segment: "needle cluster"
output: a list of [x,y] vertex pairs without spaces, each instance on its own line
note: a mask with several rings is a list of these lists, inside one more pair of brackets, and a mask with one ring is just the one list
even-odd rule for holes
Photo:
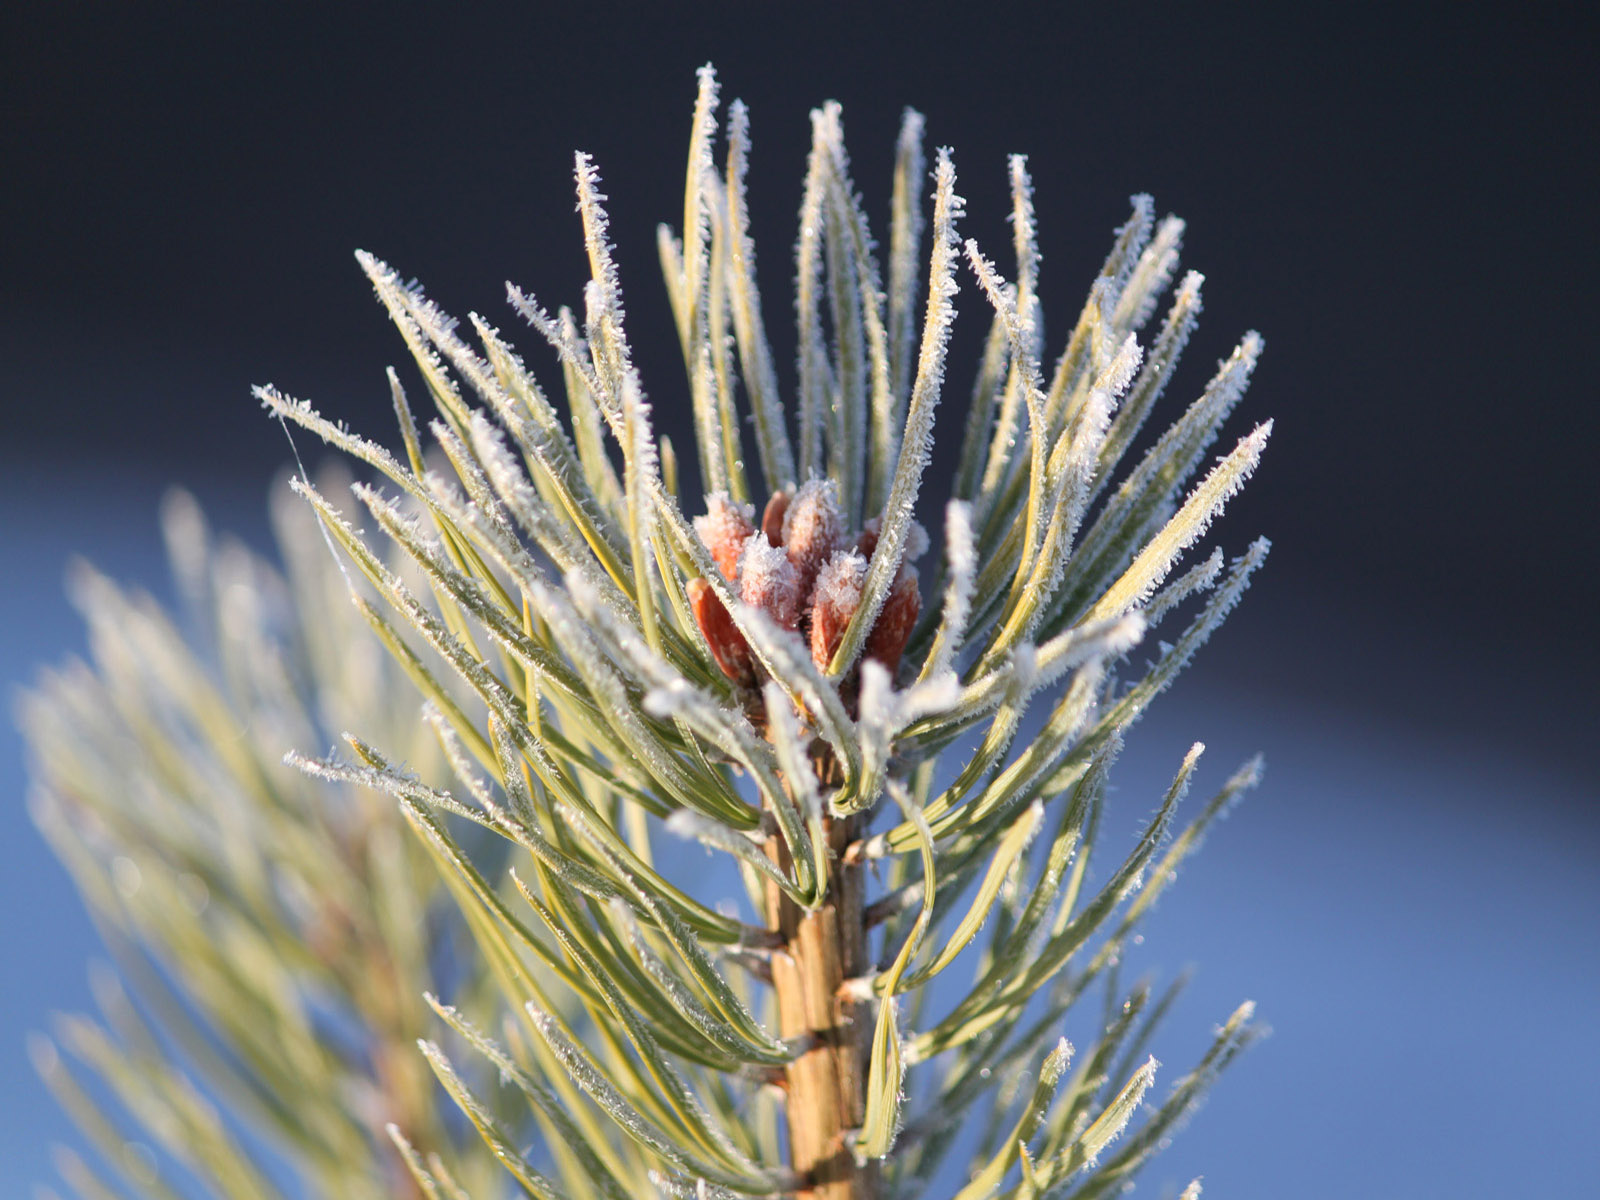
[[[908,111],[897,146],[884,256],[853,181],[837,104],[814,111],[796,254],[797,370],[781,382],[757,279],[747,202],[749,113],[732,104],[718,161],[718,82],[704,68],[693,113],[682,225],[657,239],[684,360],[701,492],[684,494],[677,452],[654,418],[677,388],[648,392],[634,364],[597,168],[576,156],[578,207],[591,270],[578,306],[553,311],[508,283],[511,310],[554,355],[542,374],[483,316],[457,323],[377,257],[357,257],[411,353],[431,420],[390,370],[399,449],[363,438],[271,386],[257,392],[271,414],[336,446],[373,474],[345,498],[300,474],[301,510],[279,514],[288,580],[234,548],[210,549],[191,505],[172,507],[168,527],[198,633],[186,640],[158,609],[85,572],[76,590],[94,631],[94,663],[47,676],[22,707],[35,761],[35,814],[104,924],[140,1000],[105,985],[106,1022],[65,1021],[58,1039],[102,1081],[87,1090],[42,1039],[35,1060],[109,1160],[142,1195],[180,1195],[173,1171],[224,1197],[330,1196],[533,1197],[1101,1197],[1119,1192],[1255,1032],[1248,1003],[1224,1021],[1203,1058],[1164,1089],[1146,1046],[1175,993],[1123,982],[1118,967],[1143,918],[1210,827],[1260,775],[1252,761],[1178,821],[1204,747],[1191,749],[1134,845],[1112,854],[1100,820],[1126,732],[1232,610],[1268,551],[1261,539],[1233,558],[1193,549],[1260,459],[1270,422],[1206,463],[1261,353],[1250,333],[1158,437],[1140,437],[1200,316],[1201,276],[1177,273],[1183,225],[1141,195],[1048,360],[1032,187],[1023,158],[1011,158],[1012,279],[961,231],[953,154],[925,161],[922,117]],[[948,400],[946,348],[960,294],[989,324],[946,492],[929,478],[935,414]],[[745,889],[744,903],[718,906],[675,865],[662,836],[701,841]],[[112,1195],[86,1160],[66,1154],[62,1174],[84,1196]]]

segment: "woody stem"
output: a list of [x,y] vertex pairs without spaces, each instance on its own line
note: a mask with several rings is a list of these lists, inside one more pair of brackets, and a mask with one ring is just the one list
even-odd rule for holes
[[[864,1117],[872,1025],[870,1003],[842,997],[841,984],[866,972],[867,958],[863,866],[843,863],[843,852],[860,834],[861,817],[824,818],[830,854],[828,887],[822,906],[806,912],[770,883],[767,890],[768,925],[782,936],[785,945],[772,956],[772,971],[781,1035],[789,1039],[811,1034],[811,1046],[785,1069],[790,1162],[804,1180],[796,1200],[872,1200],[880,1194],[877,1164],[857,1165],[852,1143]],[[775,837],[768,849],[785,872],[790,868],[787,846]]]

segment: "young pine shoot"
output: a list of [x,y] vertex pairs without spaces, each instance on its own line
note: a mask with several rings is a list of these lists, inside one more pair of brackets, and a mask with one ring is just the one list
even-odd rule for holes
[[[814,111],[796,257],[797,370],[786,379],[772,348],[749,221],[750,114],[735,101],[719,149],[717,77],[700,71],[681,227],[657,238],[688,383],[649,392],[634,365],[597,166],[576,156],[577,201],[591,273],[578,305],[553,311],[508,283],[511,310],[552,353],[538,370],[483,316],[458,324],[374,255],[357,256],[416,363],[388,376],[400,431],[391,451],[270,386],[257,391],[269,412],[359,460],[371,483],[299,476],[274,506],[287,574],[208,537],[192,501],[172,500],[165,516],[189,629],[85,568],[74,581],[94,659],[47,675],[21,706],[34,760],[34,815],[90,903],[126,982],[98,976],[101,1019],[71,1018],[33,1048],[38,1068],[100,1153],[100,1167],[64,1151],[62,1177],[79,1196],[222,1197],[797,1197],[1101,1197],[1119,1192],[1256,1032],[1248,1003],[1225,1021],[1202,1060],[1174,1081],[1146,1049],[1176,991],[1124,984],[1117,968],[1146,914],[1213,822],[1261,775],[1257,760],[1186,805],[1206,774],[1196,743],[1132,846],[1107,845],[1108,779],[1130,727],[1232,609],[1268,552],[1261,539],[1233,559],[1195,547],[1261,458],[1270,421],[1206,463],[1261,353],[1251,332],[1160,437],[1140,439],[1200,314],[1201,276],[1177,274],[1183,224],[1140,195],[1063,341],[1046,341],[1032,186],[1023,157],[1011,158],[1011,275],[964,233],[953,154],[924,152],[922,116],[907,111],[896,148],[888,229],[874,231],[852,175],[837,104]],[[970,397],[952,470],[931,469],[956,305],[990,330]],[[701,495],[655,418],[685,394]],[[684,838],[704,844],[715,867],[685,865]],[[732,880],[743,903],[713,902]]]

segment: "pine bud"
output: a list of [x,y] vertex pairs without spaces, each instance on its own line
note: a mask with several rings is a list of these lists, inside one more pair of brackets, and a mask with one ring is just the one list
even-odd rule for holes
[[[903,548],[903,562],[914,562],[927,552],[930,542],[927,532],[919,522],[912,520],[908,525]],[[870,559],[876,548],[881,532],[882,518],[874,517],[865,522],[856,542],[857,552]]]
[[717,664],[728,677],[742,686],[753,686],[756,678],[755,663],[748,645],[721,600],[705,580],[697,577],[688,581],[687,594],[693,616]]
[[811,479],[801,486],[787,508],[783,521],[783,540],[789,559],[798,572],[802,597],[808,596],[822,566],[843,542],[842,515],[838,505],[836,484],[831,480]]
[[812,600],[810,645],[813,661],[821,668],[826,669],[838,647],[851,618],[859,605],[867,569],[867,560],[853,551],[841,551],[832,555],[817,574]]
[[707,513],[694,519],[694,528],[724,576],[731,583],[737,580],[737,566],[743,547],[754,531],[752,505],[734,503],[725,492],[717,492],[707,496]]
[[793,497],[791,491],[784,489],[776,492],[770,497],[764,510],[762,521],[762,530],[771,546],[780,547],[784,545],[784,521],[787,510]]
[[881,517],[872,517],[865,522],[861,531],[857,536],[856,543],[856,551],[869,560],[875,551],[880,536],[881,526]]
[[917,572],[914,568],[902,566],[864,644],[863,654],[883,664],[893,676],[920,613],[920,597]]
[[802,598],[798,573],[782,549],[771,545],[764,536],[752,536],[746,541],[739,565],[740,595],[746,604],[763,609],[784,629],[794,630],[798,627]]

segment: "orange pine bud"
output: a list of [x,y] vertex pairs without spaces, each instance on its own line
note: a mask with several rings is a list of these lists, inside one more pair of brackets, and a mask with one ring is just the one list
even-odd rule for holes
[[812,600],[810,642],[813,662],[825,670],[838,648],[850,620],[859,605],[868,563],[862,556],[852,551],[840,551],[832,555],[817,574]]
[[798,573],[782,549],[769,544],[764,536],[752,536],[746,543],[739,562],[740,596],[746,604],[763,609],[783,628],[793,631],[798,626],[802,600]]
[[900,659],[920,613],[920,597],[917,571],[913,568],[902,566],[865,642],[863,653],[883,664],[893,676],[898,668]]
[[875,550],[880,537],[881,525],[881,518],[873,517],[866,521],[856,540],[856,550],[864,557],[870,559]]
[[734,503],[725,492],[716,492],[707,497],[707,513],[694,519],[694,528],[724,576],[731,583],[737,579],[737,564],[745,543],[754,532],[752,506]]
[[[903,561],[916,561],[929,549],[929,537],[919,522],[912,520],[908,526],[903,547]],[[858,552],[870,559],[876,549],[881,533],[882,517],[873,517],[865,522],[856,542]]]
[[783,521],[783,540],[789,559],[798,572],[802,596],[808,596],[821,568],[844,540],[843,517],[838,505],[836,485],[830,480],[811,479],[801,486],[786,510]]
[[748,645],[721,600],[704,579],[696,577],[688,581],[687,594],[693,616],[715,660],[725,675],[742,686],[753,686],[756,678],[755,662]]
[[784,544],[783,536],[785,516],[793,495],[789,490],[779,490],[770,497],[764,510],[762,521],[762,530],[771,546],[780,547]]

